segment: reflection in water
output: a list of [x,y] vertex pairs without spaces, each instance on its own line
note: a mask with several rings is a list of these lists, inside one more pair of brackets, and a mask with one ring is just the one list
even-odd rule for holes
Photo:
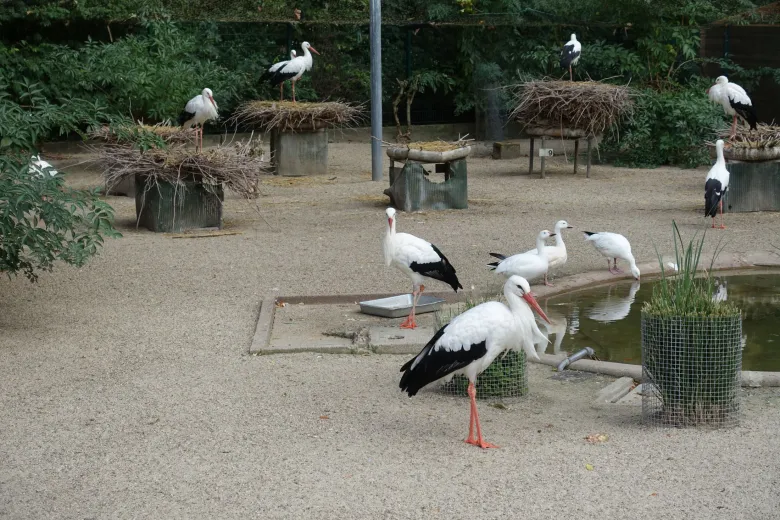
[[636,294],[640,287],[640,281],[634,281],[631,286],[627,296],[618,296],[617,294],[626,289],[622,285],[610,286],[606,298],[595,303],[590,309],[588,313],[588,318],[595,321],[607,323],[622,320],[628,315],[635,300]]
[[[540,330],[551,342],[536,344],[539,353],[570,354],[588,346],[593,348],[601,360],[640,364],[641,360],[641,310],[645,301],[650,300],[655,282],[647,282],[640,287],[638,282],[628,283],[627,281],[585,291],[551,297],[540,301],[553,324],[539,323]],[[730,276],[717,279],[713,299],[719,301],[733,301],[743,313],[743,370],[780,371],[780,327],[775,326],[780,318],[780,274],[755,274],[744,276]]]

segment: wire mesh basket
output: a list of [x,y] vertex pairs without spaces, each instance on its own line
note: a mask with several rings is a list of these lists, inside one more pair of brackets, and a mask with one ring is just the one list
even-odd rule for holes
[[661,317],[649,315],[643,312],[641,325],[643,382],[642,411],[642,422],[656,426],[706,426],[716,428],[733,427],[739,423],[740,407],[739,393],[742,358],[742,327],[741,316],[701,318]]
[[[476,390],[476,398],[481,400],[511,398],[525,396],[528,392],[528,385],[526,365],[526,356],[524,352],[510,351],[505,356],[501,355],[481,374],[477,378],[475,386]],[[438,387],[439,391],[447,395],[467,397],[468,378],[461,375],[456,375],[448,382],[444,382]]]

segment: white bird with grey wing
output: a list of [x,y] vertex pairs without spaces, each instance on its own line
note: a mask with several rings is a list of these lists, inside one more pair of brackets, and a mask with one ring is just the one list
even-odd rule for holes
[[189,100],[184,109],[179,116],[178,121],[182,128],[196,127],[196,150],[202,150],[203,128],[203,124],[210,120],[218,118],[218,107],[214,99],[212,90],[208,88],[204,88],[201,94],[196,96]]
[[455,317],[432,337],[419,354],[403,365],[401,369],[403,375],[398,386],[411,397],[427,384],[461,373],[469,379],[468,393],[471,403],[469,435],[465,442],[483,448],[498,448],[484,441],[476,405],[476,379],[499,355],[510,350],[524,351],[529,358],[540,360],[534,347],[534,342],[547,341],[535,322],[534,311],[548,323],[549,320],[536,301],[526,280],[518,276],[512,276],[504,283],[504,295],[509,306],[493,301],[478,305]]
[[[532,280],[542,276],[546,277],[549,267],[549,262],[545,240],[548,238],[557,235],[546,230],[543,230],[538,234],[536,243],[537,247],[534,252],[530,252],[518,254],[508,257],[502,254],[496,253],[489,253],[490,256],[500,259],[499,261],[486,264],[497,273],[507,276],[518,275],[528,280]],[[546,280],[545,285],[550,285]]]
[[[622,259],[628,262],[633,276],[636,280],[640,280],[640,271],[636,264],[635,259],[632,253],[631,246],[627,238],[621,234],[609,232],[590,232],[584,231],[585,239],[590,242],[596,249],[600,253],[607,258],[609,271],[613,274],[619,274],[623,272],[617,266],[617,260]],[[614,259],[614,269],[610,263],[610,259]]]
[[456,270],[440,250],[432,244],[422,239],[407,233],[396,233],[396,209],[387,207],[386,213],[388,224],[383,243],[383,250],[385,263],[388,267],[392,265],[409,277],[413,284],[413,302],[412,309],[406,321],[401,324],[401,328],[416,328],[415,313],[416,304],[425,288],[423,284],[426,279],[435,279],[449,284],[455,291],[462,288],[456,274]]
[[576,39],[576,34],[572,33],[571,38],[563,47],[561,52],[560,63],[561,68],[565,70],[568,68],[570,75],[570,81],[573,81],[573,76],[572,67],[578,63],[581,53],[581,43]]
[[731,83],[725,76],[719,76],[716,80],[715,84],[707,90],[708,97],[711,101],[722,105],[726,114],[733,117],[730,138],[732,139],[736,136],[737,114],[747,121],[751,130],[757,130],[757,116],[751,100],[743,88],[735,83]]
[[[545,273],[544,278],[545,285],[552,286],[548,281],[548,274],[551,269],[562,267],[567,261],[568,257],[566,247],[562,235],[563,229],[572,229],[573,227],[569,225],[567,221],[563,220],[559,220],[555,225],[553,237],[555,235],[555,246],[544,246],[548,259],[548,273]],[[528,251],[523,254],[538,254],[537,248]]]

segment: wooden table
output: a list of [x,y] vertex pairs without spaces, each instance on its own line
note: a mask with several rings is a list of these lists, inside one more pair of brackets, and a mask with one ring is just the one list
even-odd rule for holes
[[[534,142],[536,138],[540,139],[540,148],[544,148],[545,143],[545,139],[575,139],[574,162],[574,174],[577,173],[578,164],[579,140],[583,138],[587,138],[587,155],[586,178],[589,178],[591,163],[591,156],[592,142],[594,138],[600,136],[587,135],[585,131],[576,129],[535,127],[531,128],[526,128],[525,133],[530,137],[529,164],[529,173],[532,173],[534,160]],[[541,178],[545,178],[545,157],[541,157]]]

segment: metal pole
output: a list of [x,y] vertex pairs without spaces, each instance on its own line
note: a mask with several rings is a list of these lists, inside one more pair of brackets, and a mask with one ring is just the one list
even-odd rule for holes
[[381,181],[383,176],[382,171],[383,162],[381,145],[382,133],[382,106],[381,61],[381,0],[370,0],[370,68],[371,90],[371,132],[372,170],[372,181]]

